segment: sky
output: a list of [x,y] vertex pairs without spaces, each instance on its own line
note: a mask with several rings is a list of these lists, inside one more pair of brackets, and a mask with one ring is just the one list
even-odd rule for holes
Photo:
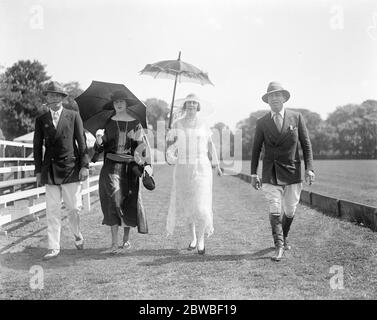
[[377,1],[371,0],[264,1],[240,0],[69,0],[0,0],[0,65],[5,69],[21,59],[37,60],[46,66],[47,73],[57,82],[78,81],[82,89],[86,89],[93,80],[123,83],[140,99],[157,98],[171,104],[174,80],[158,79],[138,74],[148,64],[163,60],[177,59],[180,50],[181,59],[207,72],[214,85],[201,85],[184,82],[177,84],[176,99],[183,98],[190,93],[195,93],[211,104],[213,112],[209,116],[210,123],[223,122],[234,129],[238,121],[248,117],[250,113],[268,107],[261,99],[270,81],[279,81],[292,95],[286,106],[292,108],[305,108],[318,113],[324,119],[339,106],[351,103],[361,103],[368,99],[377,99]]

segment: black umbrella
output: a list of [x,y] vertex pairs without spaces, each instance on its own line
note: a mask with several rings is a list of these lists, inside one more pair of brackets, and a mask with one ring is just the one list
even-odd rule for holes
[[140,101],[125,85],[120,84],[96,81],[92,81],[91,85],[79,96],[75,98],[79,108],[79,112],[85,128],[95,136],[97,130],[103,128],[108,120],[115,112],[112,105],[111,97],[114,92],[120,90],[124,92],[128,98],[127,101],[127,110],[137,119],[138,119],[143,127],[147,129],[146,112],[146,108],[143,102]]

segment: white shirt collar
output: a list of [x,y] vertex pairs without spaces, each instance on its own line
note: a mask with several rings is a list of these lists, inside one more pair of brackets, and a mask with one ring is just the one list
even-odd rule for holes
[[[285,110],[284,105],[283,107],[280,111],[279,113],[281,116],[283,120],[284,118]],[[276,113],[271,110],[271,114],[270,112],[271,116],[271,118],[273,118],[275,114]]]
[[59,112],[58,113],[59,118],[63,109],[62,104],[59,109],[56,111],[55,111],[50,108],[51,116],[53,117],[55,112]]

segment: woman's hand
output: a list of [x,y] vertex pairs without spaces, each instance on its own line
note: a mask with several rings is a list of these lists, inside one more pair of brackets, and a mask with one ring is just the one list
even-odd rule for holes
[[98,131],[97,129],[96,136],[96,141],[98,145],[102,145],[103,141],[102,136],[103,138],[104,133],[104,129],[99,129]]
[[153,169],[151,165],[149,164],[145,166],[144,169],[151,177],[153,174]]

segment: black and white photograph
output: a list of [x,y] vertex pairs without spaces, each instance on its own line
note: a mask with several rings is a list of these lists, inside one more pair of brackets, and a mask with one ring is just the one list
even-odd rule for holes
[[138,302],[127,314],[135,319],[177,318],[210,316],[236,318],[247,311],[241,302],[259,300],[377,300],[377,2],[373,0],[123,0],[0,0],[0,300],[117,300]]

